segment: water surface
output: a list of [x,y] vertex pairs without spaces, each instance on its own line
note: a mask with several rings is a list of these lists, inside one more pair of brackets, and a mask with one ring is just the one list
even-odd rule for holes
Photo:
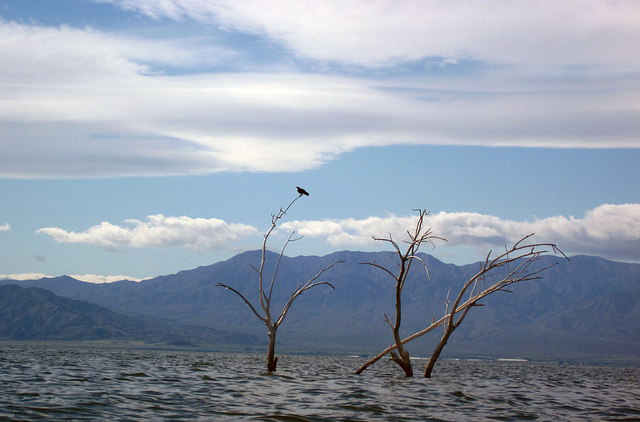
[[[502,420],[640,420],[640,368],[631,366],[598,366],[519,362],[458,361],[443,360],[437,365],[432,379],[402,377],[401,371],[389,362],[379,362],[360,375],[353,374],[367,358],[281,355],[276,375],[265,374],[264,355],[199,352],[120,349],[94,349],[42,346],[3,346],[0,350],[0,420],[98,420],[121,421],[153,420],[250,421],[429,421]],[[425,361],[414,361],[416,374],[423,372]]]

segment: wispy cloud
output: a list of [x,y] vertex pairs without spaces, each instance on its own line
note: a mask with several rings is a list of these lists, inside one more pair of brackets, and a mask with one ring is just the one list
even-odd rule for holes
[[[194,20],[215,25],[229,32],[253,34],[283,47],[283,62],[307,61],[321,69],[326,61],[359,71],[311,72],[289,64],[256,73],[257,64],[228,66],[239,55],[250,62],[253,51],[236,43],[232,49],[211,38],[151,38],[130,33],[125,35],[91,28],[51,27],[0,21],[0,147],[0,177],[25,178],[203,174],[225,171],[301,171],[318,167],[342,153],[363,147],[399,144],[471,145],[580,148],[639,148],[640,112],[637,70],[639,66],[640,4],[630,1],[585,3],[575,0],[554,3],[529,1],[457,2],[300,2],[274,2],[267,8],[254,2],[179,0],[110,1],[115,4],[158,19]],[[428,78],[432,64],[450,69]],[[371,77],[382,66],[385,78]]]
[[401,1],[385,0],[373,2],[364,0],[291,1],[279,0],[269,2],[268,6],[257,0],[242,1],[226,0],[98,0],[109,2],[147,15],[155,19],[192,20],[268,37],[281,43],[301,56],[322,60],[337,61],[369,66],[377,66],[432,57],[447,59],[474,59],[504,64],[524,64],[537,66],[624,66],[632,70],[640,64],[640,53],[636,48],[629,56],[629,46],[638,45],[640,5],[633,0],[593,2],[586,3],[582,0],[569,0],[551,3],[543,0],[492,0],[481,2],[470,0],[446,1]]
[[[603,256],[612,259],[640,261],[640,204],[630,204],[616,205],[605,204],[585,213],[584,218],[557,216],[529,221],[519,221],[505,220],[495,216],[464,212],[455,213],[441,212],[429,215],[425,220],[425,225],[433,229],[434,235],[445,237],[449,242],[436,242],[438,247],[472,246],[485,250],[512,244],[530,233],[536,233],[536,241],[555,243],[567,254],[583,254]],[[370,247],[375,244],[371,236],[384,237],[390,235],[399,242],[406,238],[406,230],[415,226],[416,216],[389,215],[384,217],[371,217],[359,220],[354,219],[286,222],[280,228],[285,231],[295,230],[299,235],[322,238],[332,245],[338,247]]]
[[216,250],[225,248],[228,243],[258,233],[254,227],[242,224],[230,223],[214,218],[210,219],[182,217],[167,217],[160,214],[148,216],[146,222],[134,219],[126,220],[124,225],[115,225],[108,222],[103,222],[82,232],[69,232],[57,227],[42,228],[36,232],[51,236],[57,243],[85,243],[108,249],[112,249],[120,247],[152,247],[157,248],[180,247],[195,250]]

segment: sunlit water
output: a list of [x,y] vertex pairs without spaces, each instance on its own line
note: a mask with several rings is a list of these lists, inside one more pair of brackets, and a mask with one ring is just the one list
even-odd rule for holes
[[[107,420],[111,421],[172,420],[340,421],[523,420],[575,421],[580,420],[640,420],[640,367],[568,365],[521,362],[470,362],[443,360],[437,365],[433,378],[404,378],[399,369],[388,362],[379,362],[360,375],[352,374],[367,358],[281,355],[276,375],[265,374],[263,355],[146,350],[68,348],[43,346],[11,346],[0,348],[0,420]],[[414,361],[417,374],[424,369],[425,361]]]

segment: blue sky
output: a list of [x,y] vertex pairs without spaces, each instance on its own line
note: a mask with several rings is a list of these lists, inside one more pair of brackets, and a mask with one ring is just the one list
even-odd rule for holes
[[424,250],[447,262],[470,263],[534,231],[537,240],[556,243],[568,254],[590,254],[620,261],[640,262],[640,4],[635,1],[357,1],[324,1],[104,0],[0,0],[0,198],[0,276],[22,277],[72,275],[98,282],[125,276],[140,279],[210,264],[246,250],[259,248],[272,214],[295,198],[297,184],[312,194],[296,202],[269,245],[276,250],[293,230],[305,237],[289,246],[288,255],[322,255],[337,250],[380,250],[370,237],[391,234],[398,240],[413,221],[415,207],[430,210],[428,225],[448,242]]

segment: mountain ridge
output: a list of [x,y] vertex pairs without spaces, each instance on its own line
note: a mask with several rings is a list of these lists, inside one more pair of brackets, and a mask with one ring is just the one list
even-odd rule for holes
[[[487,306],[473,310],[452,338],[446,350],[459,355],[470,354],[494,355],[503,352],[534,357],[580,355],[585,354],[638,356],[640,323],[640,265],[615,262],[596,257],[576,256],[567,261],[560,257],[544,256],[536,265],[559,263],[543,273],[543,279],[513,285],[513,294],[498,293],[483,301]],[[394,263],[392,252],[362,252],[340,251],[324,256],[283,257],[274,291],[274,309],[278,311],[295,287],[335,261],[345,261],[323,274],[322,280],[331,282],[337,289],[319,286],[301,296],[294,304],[279,333],[279,344],[299,350],[324,352],[349,351],[370,353],[385,347],[392,342],[390,331],[382,316],[393,311],[393,280],[388,274],[362,262]],[[89,284],[67,277],[16,282],[20,285],[46,288],[61,296],[82,299],[126,315],[185,325],[199,326],[258,338],[257,345],[261,347],[266,340],[264,327],[237,295],[216,286],[220,282],[237,288],[250,300],[257,300],[257,273],[249,264],[258,267],[262,251],[256,250],[236,255],[228,260],[139,282],[123,281],[106,284]],[[479,263],[460,266],[444,263],[427,254],[420,254],[429,269],[430,281],[421,265],[414,265],[404,290],[403,334],[408,335],[425,327],[433,318],[442,316],[449,286],[454,289],[478,271]],[[437,332],[409,345],[419,354],[429,353],[430,345],[440,337]],[[265,280],[269,280],[277,255],[269,251]]]
[[15,285],[0,285],[0,340],[27,341],[31,340],[50,341],[86,341],[109,340],[121,342],[137,341],[152,344],[194,346],[193,341],[205,342],[226,341],[235,341],[239,344],[249,341],[254,342],[255,338],[234,336],[217,330],[200,327],[178,327],[116,313],[106,308],[84,301],[59,296],[48,290],[35,287],[23,287]]

